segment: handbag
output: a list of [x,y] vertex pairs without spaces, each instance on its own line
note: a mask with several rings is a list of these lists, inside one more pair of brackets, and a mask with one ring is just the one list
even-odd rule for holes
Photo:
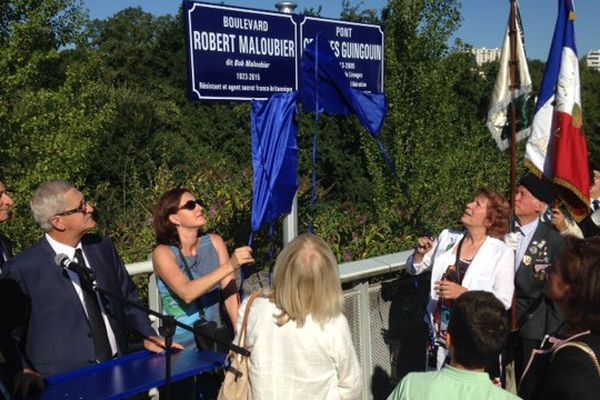
[[[225,377],[216,400],[252,400],[249,376],[248,356],[244,356],[230,351],[227,358],[229,362],[225,369]],[[261,295],[261,292],[255,292],[250,296],[245,310],[239,335],[238,346],[244,348],[245,344],[248,316],[252,305],[255,299]]]

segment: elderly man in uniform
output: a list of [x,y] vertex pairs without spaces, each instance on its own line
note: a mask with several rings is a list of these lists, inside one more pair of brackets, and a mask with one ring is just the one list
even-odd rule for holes
[[515,261],[516,266],[515,279],[516,315],[519,330],[515,354],[515,370],[518,381],[533,349],[539,348],[545,336],[555,332],[563,321],[557,304],[544,295],[544,286],[546,279],[546,269],[556,258],[563,248],[564,244],[563,239],[555,228],[542,217],[546,212],[554,197],[553,188],[551,184],[532,175],[525,175],[521,180],[515,196],[515,225],[514,230],[518,239]]

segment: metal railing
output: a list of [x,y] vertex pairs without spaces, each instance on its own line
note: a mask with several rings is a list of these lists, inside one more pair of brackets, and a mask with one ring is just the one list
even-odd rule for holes
[[[417,281],[412,278],[401,278],[406,268],[406,260],[413,251],[404,251],[346,263],[340,264],[340,277],[344,287],[344,313],[349,323],[354,344],[363,374],[363,399],[385,399],[396,383],[406,372],[420,368],[420,361],[424,359],[424,345],[422,356],[418,342],[422,337],[420,324],[423,313],[422,308],[426,295],[426,279],[419,279],[425,284],[415,285]],[[153,273],[149,279],[148,292],[148,303],[153,310],[161,311],[161,304]],[[153,272],[151,261],[131,263],[126,266],[130,275],[149,273]],[[383,275],[389,280],[380,280]],[[409,360],[402,358],[408,356]]]

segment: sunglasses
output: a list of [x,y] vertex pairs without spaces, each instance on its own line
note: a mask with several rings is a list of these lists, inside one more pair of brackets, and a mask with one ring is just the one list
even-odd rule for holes
[[70,210],[55,214],[55,216],[66,216],[81,212],[81,213],[85,214],[87,213],[88,205],[87,201],[83,200],[78,207]]
[[205,203],[201,200],[199,199],[195,199],[197,200],[190,200],[178,208],[178,210],[186,209],[187,210],[192,211],[198,206],[203,207],[201,208],[206,208],[206,207]]

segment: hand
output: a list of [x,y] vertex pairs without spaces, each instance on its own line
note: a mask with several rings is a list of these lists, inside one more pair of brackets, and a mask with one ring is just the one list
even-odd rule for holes
[[[153,353],[158,353],[162,352],[166,349],[165,340],[163,337],[157,336],[151,336],[144,339],[143,343],[145,349]],[[170,349],[179,350],[177,351],[185,349],[180,343],[173,342]]]
[[565,231],[567,229],[567,225],[564,214],[563,213],[559,208],[553,208],[552,211],[552,215],[551,222],[558,231],[561,232]]
[[451,281],[444,280],[442,281],[438,281],[434,283],[434,288],[438,296],[443,299],[453,300],[457,298],[462,294],[468,291],[465,287],[461,286],[456,283]]
[[34,392],[43,390],[45,387],[45,382],[44,377],[35,371],[30,369],[26,368],[16,374],[14,380],[14,391],[17,397],[21,397],[25,398],[29,394]]
[[426,236],[418,238],[417,243],[415,247],[415,253],[419,255],[423,255],[425,254],[432,248],[433,244],[433,240],[431,237]]
[[252,256],[252,248],[248,246],[244,246],[242,247],[236,248],[230,258],[231,265],[235,271],[236,270],[239,269],[242,265],[251,263],[255,262]]

